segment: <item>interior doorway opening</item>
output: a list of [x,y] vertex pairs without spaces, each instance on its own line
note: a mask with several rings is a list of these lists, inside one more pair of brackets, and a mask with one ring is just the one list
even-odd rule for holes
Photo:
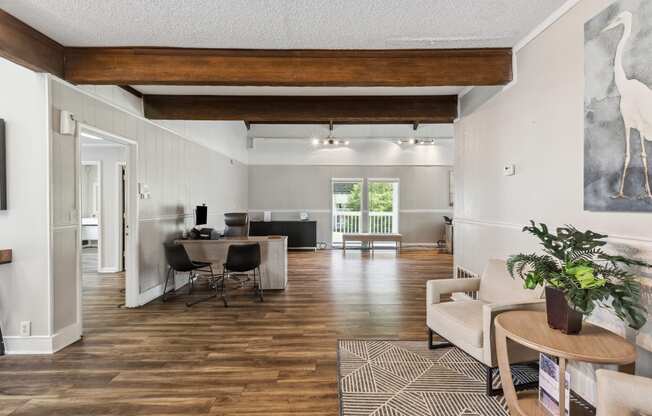
[[79,259],[78,300],[80,314],[79,321],[82,322],[83,312],[96,299],[111,299],[111,307],[120,306],[137,306],[138,296],[137,237],[137,226],[137,187],[135,172],[137,157],[137,144],[130,140],[79,123],[77,136],[78,142],[79,178],[78,185],[80,237],[78,255]]

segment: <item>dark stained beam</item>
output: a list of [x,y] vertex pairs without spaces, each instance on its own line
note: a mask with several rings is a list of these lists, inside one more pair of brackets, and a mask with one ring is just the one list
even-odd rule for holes
[[37,72],[48,72],[63,78],[64,72],[64,47],[50,38],[39,32],[11,15],[0,9],[0,56]]
[[119,48],[66,48],[65,78],[70,82],[82,84],[143,85],[151,84],[170,85],[238,85],[261,86],[447,86],[502,85],[512,81],[512,49],[388,50],[243,50],[123,47]]
[[457,96],[219,96],[205,95],[201,96],[181,95],[144,95],[145,117],[152,119],[206,120],[245,120],[250,123],[303,123],[307,124],[332,122],[340,124],[379,123],[451,123],[457,116]]
[[119,85],[120,88],[130,93],[138,98],[142,98],[144,94],[139,91],[139,90],[128,85]]

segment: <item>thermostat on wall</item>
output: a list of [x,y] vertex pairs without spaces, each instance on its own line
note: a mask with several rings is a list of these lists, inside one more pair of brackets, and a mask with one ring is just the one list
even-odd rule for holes
[[505,164],[503,168],[503,172],[504,176],[514,176],[515,174],[515,165],[513,164]]

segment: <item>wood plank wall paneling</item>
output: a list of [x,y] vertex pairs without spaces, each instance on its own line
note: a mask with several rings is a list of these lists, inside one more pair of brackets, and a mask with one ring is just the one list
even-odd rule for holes
[[37,72],[48,72],[60,77],[64,76],[64,47],[58,43],[2,10],[0,8],[0,56],[26,67]]
[[144,100],[145,116],[150,119],[183,120],[246,120],[250,122],[281,121],[289,123],[304,123],[311,122],[326,123],[332,120],[337,123],[411,123],[415,122],[430,123],[451,123],[457,116],[457,95],[447,96],[219,96],[163,95],[145,95]]
[[149,84],[174,85],[238,85],[261,86],[445,86],[504,85],[512,80],[512,49],[386,50],[242,50],[122,47],[124,48],[66,48],[65,78],[73,83],[88,84],[136,85]]

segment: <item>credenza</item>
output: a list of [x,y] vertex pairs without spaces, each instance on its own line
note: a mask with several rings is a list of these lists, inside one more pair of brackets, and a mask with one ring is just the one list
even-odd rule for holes
[[283,235],[288,237],[288,248],[295,249],[317,249],[317,221],[272,221],[268,222],[260,221],[252,221],[250,224],[250,236],[257,236]]

